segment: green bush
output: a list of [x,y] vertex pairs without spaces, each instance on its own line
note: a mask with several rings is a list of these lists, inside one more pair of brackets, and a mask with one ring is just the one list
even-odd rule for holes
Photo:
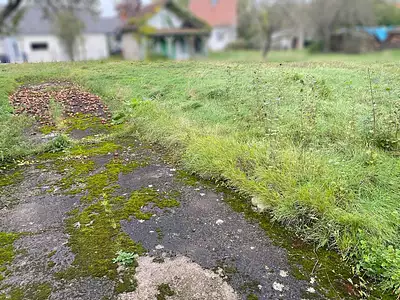
[[72,143],[71,142],[67,135],[63,134],[56,136],[52,141],[51,140],[48,144],[45,151],[53,153],[60,152],[64,151],[70,147]]
[[231,43],[227,46],[227,50],[245,50],[256,49],[257,47],[255,44],[250,41],[247,41],[243,39],[239,39]]
[[168,60],[168,57],[162,54],[156,53],[150,53],[147,58],[147,60],[152,61],[164,61]]
[[323,51],[323,49],[324,43],[321,41],[315,41],[311,43],[307,48],[310,54],[311,53],[319,53]]

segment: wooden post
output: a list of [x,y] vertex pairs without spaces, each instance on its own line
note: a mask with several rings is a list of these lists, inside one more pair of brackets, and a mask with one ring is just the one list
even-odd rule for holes
[[195,53],[195,47],[194,40],[194,36],[187,36],[188,46],[189,59],[193,58],[193,57]]
[[173,48],[172,50],[173,44],[173,37],[166,37],[167,45],[167,54],[168,58],[173,58]]
[[204,36],[201,38],[202,42],[203,52],[204,56],[208,56],[208,49],[207,40],[208,40],[206,36]]

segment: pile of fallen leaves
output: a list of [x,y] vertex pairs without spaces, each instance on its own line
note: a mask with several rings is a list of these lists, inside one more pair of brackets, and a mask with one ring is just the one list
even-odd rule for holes
[[51,106],[51,100],[55,103],[59,103],[62,108],[63,114],[66,117],[78,114],[87,114],[98,117],[104,121],[108,121],[111,117],[107,106],[102,103],[100,97],[84,91],[79,87],[69,83],[52,83],[47,84],[24,86],[17,90],[14,94],[9,97],[11,104],[13,105],[15,114],[27,114],[35,117],[41,126],[47,125],[54,126],[54,118]]

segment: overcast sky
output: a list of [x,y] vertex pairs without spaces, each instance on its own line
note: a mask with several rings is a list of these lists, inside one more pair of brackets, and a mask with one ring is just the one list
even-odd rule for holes
[[[102,11],[104,16],[111,16],[115,15],[115,8],[114,8],[116,0],[100,0],[101,4]],[[3,4],[7,2],[7,0],[0,0],[0,4]],[[143,3],[145,4],[149,2],[151,2],[151,0],[144,0]]]

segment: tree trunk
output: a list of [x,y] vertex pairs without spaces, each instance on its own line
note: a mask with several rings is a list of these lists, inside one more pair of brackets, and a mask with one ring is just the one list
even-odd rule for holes
[[4,33],[5,31],[6,24],[6,20],[19,8],[22,2],[22,0],[15,0],[13,1],[8,1],[7,5],[3,6],[0,10],[0,33]]
[[266,40],[263,47],[262,51],[262,55],[265,60],[267,56],[270,51],[271,47],[272,39],[272,32],[268,32],[267,35]]
[[302,50],[304,49],[305,37],[305,32],[304,28],[300,28],[298,34],[298,38],[297,45],[296,45],[298,50]]
[[325,52],[326,53],[331,51],[331,30],[324,30],[323,35],[323,41],[324,43],[323,48],[323,52]]

